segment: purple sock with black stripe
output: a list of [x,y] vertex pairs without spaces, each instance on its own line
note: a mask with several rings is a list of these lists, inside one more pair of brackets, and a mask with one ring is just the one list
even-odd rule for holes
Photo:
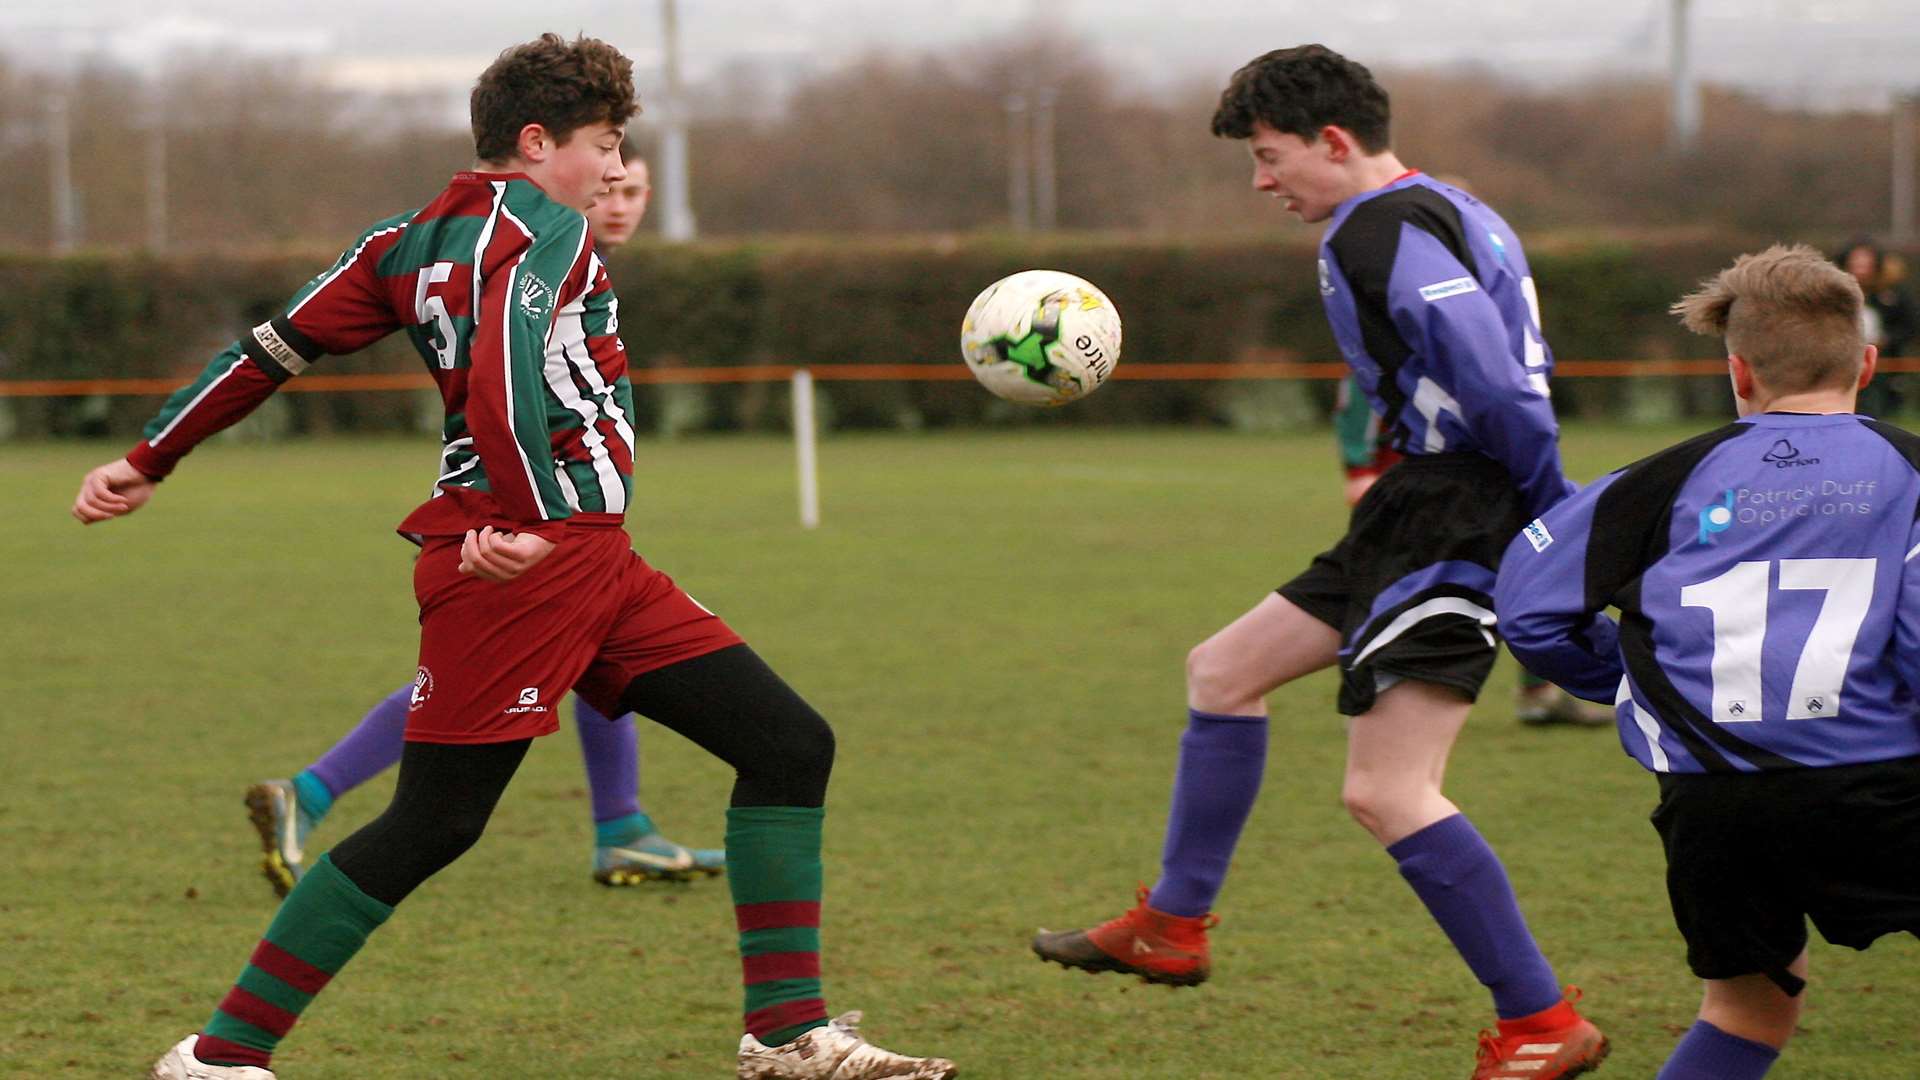
[[1521,913],[1502,863],[1464,814],[1455,814],[1413,833],[1387,848],[1402,873],[1476,976],[1491,991],[1498,1017],[1509,1020],[1532,1015],[1560,1003],[1563,993],[1549,964],[1539,949]]
[[1259,792],[1267,756],[1268,722],[1265,716],[1234,716],[1189,710],[1189,725],[1182,739],[1163,851],[1161,876],[1148,897],[1150,907],[1169,914],[1192,917],[1209,913],[1224,881],[1234,849]]
[[1697,1020],[1678,1044],[1655,1080],[1761,1080],[1779,1056],[1779,1050],[1765,1044],[1728,1034],[1705,1020]]

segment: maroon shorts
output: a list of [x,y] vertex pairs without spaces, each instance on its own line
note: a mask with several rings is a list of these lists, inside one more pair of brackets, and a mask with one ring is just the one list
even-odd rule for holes
[[494,743],[545,735],[558,729],[558,702],[570,688],[610,718],[619,714],[619,696],[635,676],[742,642],[725,622],[681,591],[667,575],[653,568],[635,553],[623,527],[570,526],[550,555],[517,579],[500,584],[459,573],[461,537],[429,537],[413,573],[421,623],[420,658],[405,730],[406,740],[433,743]]

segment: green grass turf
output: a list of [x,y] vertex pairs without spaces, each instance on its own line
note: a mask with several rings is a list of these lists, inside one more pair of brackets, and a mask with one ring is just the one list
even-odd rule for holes
[[[823,442],[824,528],[797,529],[789,447],[747,438],[645,445],[631,527],[638,548],[741,630],[836,725],[841,749],[828,813],[826,972],[831,1007],[865,1009],[876,1042],[956,1058],[969,1078],[1276,1077],[1465,1078],[1490,1005],[1384,856],[1338,805],[1343,740],[1326,674],[1278,692],[1267,783],[1221,903],[1214,982],[1181,992],[1041,965],[1026,949],[1035,926],[1070,927],[1116,914],[1154,874],[1183,704],[1184,650],[1255,602],[1339,534],[1342,518],[1329,438],[1150,432],[840,436]],[[8,516],[0,625],[7,774],[0,805],[0,1075],[132,1076],[209,1014],[273,912],[239,796],[249,780],[297,771],[413,671],[409,550],[390,529],[427,487],[435,449],[424,441],[322,441],[204,448],[133,518],[83,530],[65,515],[80,474],[118,448],[65,444],[0,449]],[[479,847],[411,898],[295,1029],[276,1064],[294,1078],[730,1075],[740,996],[725,883],[606,890],[589,881],[589,807],[571,724],[535,747]],[[1697,992],[1668,912],[1650,811],[1655,786],[1603,730],[1524,730],[1509,718],[1512,663],[1503,660],[1455,755],[1449,788],[1504,857],[1537,936],[1617,1045],[1604,1076],[1649,1077],[1693,1014]],[[1816,944],[1804,1031],[1774,1075],[1789,1080],[1920,1075],[1920,947],[1904,936],[1863,954]],[[729,774],[679,737],[649,725],[643,740],[644,802],[673,837],[700,845],[719,841]],[[1581,480],[1672,441],[1681,431],[1576,428],[1567,435],[1569,470]],[[342,800],[317,839],[322,848],[380,810],[386,779]]]

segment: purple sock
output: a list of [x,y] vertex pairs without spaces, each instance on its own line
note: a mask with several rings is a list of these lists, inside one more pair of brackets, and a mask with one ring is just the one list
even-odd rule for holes
[[575,718],[590,788],[594,822],[603,822],[640,813],[637,732],[635,720],[631,712],[612,722],[576,695]]
[[1697,1020],[1676,1046],[1672,1054],[1657,1075],[1656,1080],[1760,1080],[1779,1056],[1779,1051],[1768,1045],[1728,1034],[1704,1020]]
[[1219,715],[1189,709],[1189,728],[1183,733],[1162,857],[1162,873],[1147,902],[1158,911],[1181,916],[1200,916],[1210,911],[1224,880],[1234,848],[1259,791],[1267,754],[1268,720],[1264,717]]
[[1499,1018],[1514,1019],[1538,1013],[1562,1001],[1562,991],[1551,968],[1532,937],[1519,908],[1502,863],[1463,814],[1455,814],[1418,831],[1387,848],[1402,873],[1479,980],[1490,989]]
[[306,770],[319,779],[338,798],[399,761],[404,745],[404,729],[413,687],[410,682],[394,692],[369,711],[356,727],[329,749]]

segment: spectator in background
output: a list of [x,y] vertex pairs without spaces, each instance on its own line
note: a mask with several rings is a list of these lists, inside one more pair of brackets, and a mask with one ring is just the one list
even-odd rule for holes
[[[1851,241],[1834,260],[1858,281],[1866,301],[1861,314],[1866,341],[1876,347],[1883,358],[1906,357],[1920,330],[1920,309],[1904,283],[1906,271],[1904,258],[1884,251],[1871,238],[1862,236]],[[1883,418],[1897,414],[1903,405],[1898,378],[1890,372],[1882,374],[1859,393],[1857,412]]]

